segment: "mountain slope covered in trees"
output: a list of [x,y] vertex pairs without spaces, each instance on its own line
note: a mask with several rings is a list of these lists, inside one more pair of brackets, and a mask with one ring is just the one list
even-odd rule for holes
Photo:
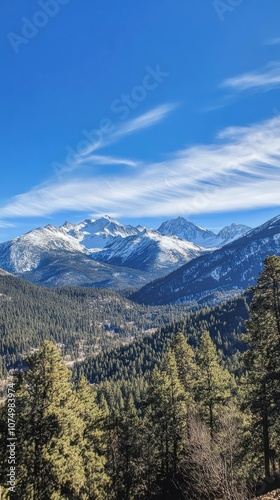
[[5,375],[6,369],[40,346],[43,340],[51,340],[60,346],[65,357],[70,361],[98,352],[105,347],[114,346],[129,342],[148,333],[165,324],[177,316],[183,317],[187,308],[169,306],[152,308],[135,304],[113,291],[88,288],[71,288],[49,289],[28,283],[8,273],[0,271],[0,377]]
[[180,321],[175,321],[161,328],[153,334],[138,340],[127,346],[121,346],[114,349],[105,350],[97,356],[88,358],[74,366],[74,378],[79,378],[82,374],[92,383],[98,383],[104,381],[129,380],[131,373],[138,377],[144,376],[152,371],[155,366],[159,366],[170,345],[178,332],[183,332],[192,346],[197,346],[202,331],[209,331],[219,353],[223,359],[233,370],[238,367],[238,362],[241,352],[245,351],[245,346],[241,339],[245,331],[245,320],[247,319],[252,295],[252,291],[244,295],[213,307],[208,307],[189,313]]
[[[2,498],[96,500],[248,500],[279,487],[280,431],[279,409],[280,405],[280,258],[275,256],[265,259],[264,269],[254,292],[215,307],[189,313],[182,321],[168,325],[152,336],[122,349],[109,350],[108,356],[98,356],[86,363],[78,364],[74,372],[75,383],[56,346],[51,341],[44,341],[42,347],[26,360],[27,369],[9,378],[7,400],[0,408],[0,491]],[[16,473],[11,472],[12,449],[6,443],[15,447],[17,455]],[[68,289],[61,292],[69,298],[75,290]],[[241,344],[245,318],[246,334]],[[84,375],[94,384],[90,387]]]

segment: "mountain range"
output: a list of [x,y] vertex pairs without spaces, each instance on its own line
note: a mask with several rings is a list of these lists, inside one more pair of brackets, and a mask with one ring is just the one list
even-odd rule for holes
[[82,245],[88,249],[102,249],[113,241],[117,237],[125,238],[131,236],[139,234],[144,228],[141,226],[134,227],[129,225],[125,225],[114,219],[108,216],[105,216],[97,220],[93,220],[87,219],[80,223],[75,225],[70,222],[65,222],[61,228],[64,231],[70,236],[78,240]]
[[78,224],[67,222],[58,227],[49,224],[45,227],[35,229],[10,241],[0,244],[0,267],[28,281],[47,286],[90,286],[122,289],[127,288],[138,288],[155,279],[168,274],[195,258],[210,252],[215,248],[244,234],[249,228],[245,226],[232,225],[225,228],[216,235],[212,232],[195,225],[180,217],[162,224],[157,231],[140,226],[125,225],[110,217],[105,216],[97,220],[87,219]]
[[108,265],[91,258],[91,254],[87,248],[80,243],[78,238],[71,236],[65,228],[49,225],[43,228],[36,229],[5,243],[0,244],[0,267],[9,272],[30,282],[47,286],[91,286],[121,289],[129,287],[138,287],[150,281],[153,275],[127,268],[122,268]]
[[232,224],[222,229],[218,234],[189,222],[182,217],[164,222],[157,230],[138,226],[126,225],[108,216],[95,220],[87,219],[78,224],[67,222],[60,226],[49,225],[35,229],[12,240],[0,244],[0,268],[29,282],[49,287],[80,286],[128,290],[132,301],[148,305],[159,305],[189,302],[196,303],[216,303],[240,294],[256,283],[257,276],[262,270],[263,261],[267,255],[280,255],[280,215],[252,230],[248,226]]
[[243,236],[212,252],[194,259],[169,275],[146,285],[132,296],[133,300],[147,304],[162,304],[191,301],[215,302],[241,293],[250,286],[255,285],[256,279],[261,271],[263,261],[267,255],[280,255],[280,215],[250,231]]
[[251,229],[249,226],[232,224],[224,228],[216,234],[211,231],[196,225],[188,221],[182,217],[178,217],[177,219],[170,220],[162,223],[158,230],[161,235],[177,236],[179,238],[188,240],[200,246],[210,248],[220,247],[242,236]]
[[145,229],[136,235],[123,238],[119,237],[115,239],[101,251],[94,254],[96,259],[115,265],[129,267],[135,269],[166,274],[172,270],[177,268],[196,257],[208,251],[185,239],[181,239],[176,236],[165,236],[156,231],[148,229]]

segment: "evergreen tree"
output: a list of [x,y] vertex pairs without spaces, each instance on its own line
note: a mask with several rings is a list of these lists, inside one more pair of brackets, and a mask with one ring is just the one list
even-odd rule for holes
[[259,279],[255,289],[249,319],[246,325],[248,334],[246,340],[249,345],[249,349],[244,356],[245,365],[248,373],[246,380],[245,403],[245,408],[249,409],[252,415],[251,430],[254,434],[255,440],[260,442],[264,460],[264,469],[267,476],[271,475],[271,470],[275,465],[275,458],[279,457],[280,413],[280,257],[272,256],[265,259],[264,270]]
[[151,377],[148,391],[149,413],[151,423],[153,430],[156,449],[157,469],[157,476],[159,479],[159,488],[165,492],[168,498],[167,492],[174,495],[175,481],[178,474],[183,453],[183,444],[186,432],[187,414],[186,396],[179,379],[174,352],[169,351],[166,356],[162,371],[156,367]]
[[195,406],[195,397],[198,381],[198,367],[195,360],[195,353],[192,347],[188,343],[183,333],[179,332],[175,337],[172,347],[175,357],[178,375],[178,377],[185,392],[187,398],[188,410],[193,410]]
[[105,469],[106,463],[105,453],[106,451],[105,434],[104,429],[105,411],[101,410],[96,401],[96,395],[92,390],[86,379],[82,376],[77,389],[77,393],[79,414],[83,422],[82,446],[81,451],[86,480],[85,485],[82,489],[81,498],[89,499],[103,500],[105,495],[107,496],[110,483]]
[[232,381],[228,371],[220,365],[221,363],[215,347],[208,332],[207,331],[202,334],[199,345],[197,356],[197,361],[199,369],[199,377],[197,389],[197,397],[202,413],[203,418],[210,427],[211,435],[213,436],[218,419],[219,411],[229,400],[231,396],[231,387]]
[[131,394],[124,402],[124,407],[119,409],[111,408],[109,411],[107,424],[108,460],[109,473],[112,479],[112,487],[114,494],[114,498],[122,500],[129,500],[135,497],[138,487],[140,473],[139,462],[141,455],[141,447],[140,420]]
[[[62,362],[60,355],[56,347],[51,342],[45,341],[42,349],[28,360],[28,370],[21,373],[16,390],[17,454],[17,474],[16,497],[25,500],[53,500],[65,498],[81,498],[80,492],[85,483],[85,476],[81,451],[83,423],[79,415],[78,401],[74,393],[70,381],[70,372]],[[7,421],[3,424],[7,426]]]

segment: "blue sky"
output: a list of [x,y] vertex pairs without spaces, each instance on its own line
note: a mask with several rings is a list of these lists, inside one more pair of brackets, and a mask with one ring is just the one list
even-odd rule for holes
[[1,59],[2,75],[0,80],[1,124],[0,241],[48,223],[61,224],[66,220],[77,222],[85,218],[108,214],[132,224],[140,223],[156,227],[165,219],[181,216],[210,228],[220,228],[233,221],[254,226],[280,213],[280,23],[280,5],[278,0],[200,0],[194,3],[183,0],[102,1],[55,0],[27,1],[15,0],[1,4]]

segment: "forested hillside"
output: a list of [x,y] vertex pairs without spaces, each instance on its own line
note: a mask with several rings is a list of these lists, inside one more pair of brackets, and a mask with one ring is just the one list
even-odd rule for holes
[[190,344],[196,348],[202,331],[209,331],[219,353],[226,364],[234,370],[239,368],[240,353],[246,349],[240,338],[245,331],[244,323],[248,316],[249,308],[253,292],[249,292],[243,296],[230,300],[213,308],[208,307],[186,314],[185,318],[180,321],[172,322],[151,335],[145,337],[127,346],[123,346],[113,349],[105,350],[97,356],[89,358],[74,366],[74,377],[79,377],[82,373],[92,383],[97,383],[108,380],[130,379],[131,374],[142,376],[151,371],[155,366],[159,364],[178,331],[184,333]]
[[[187,500],[246,500],[279,487],[280,429],[279,407],[280,351],[279,295],[280,291],[280,258],[272,257],[266,259],[264,271],[254,292],[246,325],[246,346],[239,362],[240,372],[225,366],[225,360],[237,351],[238,336],[244,329],[240,314],[248,314],[248,298],[244,297],[218,308],[190,314],[185,321],[161,330],[162,337],[154,351],[157,357],[155,366],[140,368],[141,360],[136,353],[134,366],[128,357],[122,361],[128,368],[127,374],[119,365],[113,374],[117,356],[111,350],[113,371],[109,373],[110,366],[105,359],[99,359],[100,366],[95,365],[95,371],[100,370],[104,380],[91,386],[82,375],[74,384],[57,347],[46,340],[41,349],[26,360],[28,368],[9,382],[7,402],[0,408],[0,449],[3,459],[0,466],[0,491],[3,498],[31,499],[114,500]],[[225,340],[222,351],[217,349],[206,326],[217,344],[222,333]],[[16,449],[16,467],[11,471],[12,460]],[[224,323],[228,313],[230,329]],[[97,383],[97,374],[91,373]],[[168,340],[162,341],[165,333]]]
[[[0,451],[3,459],[0,465],[0,491],[2,498],[76,500],[249,500],[280,487],[280,420],[279,416],[280,400],[280,257],[266,258],[263,272],[254,291],[215,307],[190,312],[180,321],[174,321],[154,333],[125,346],[109,349],[76,365],[73,372],[66,367],[61,352],[54,343],[45,340],[40,348],[25,360],[27,369],[9,378],[6,401],[0,408]],[[64,289],[55,293],[58,299],[71,301],[73,296],[82,309],[91,303],[86,290]],[[6,443],[13,444],[17,456],[15,470],[10,468],[13,451]],[[102,301],[95,305],[100,308]]]
[[60,346],[63,356],[69,361],[80,359],[87,355],[100,352],[101,349],[123,344],[144,335],[169,322],[174,318],[184,316],[187,307],[174,306],[160,307],[149,307],[135,304],[113,291],[75,287],[57,289],[53,290],[30,284],[10,274],[2,272],[0,276],[0,378],[5,376],[6,368],[11,368],[25,356],[41,345],[43,340],[51,340]]

